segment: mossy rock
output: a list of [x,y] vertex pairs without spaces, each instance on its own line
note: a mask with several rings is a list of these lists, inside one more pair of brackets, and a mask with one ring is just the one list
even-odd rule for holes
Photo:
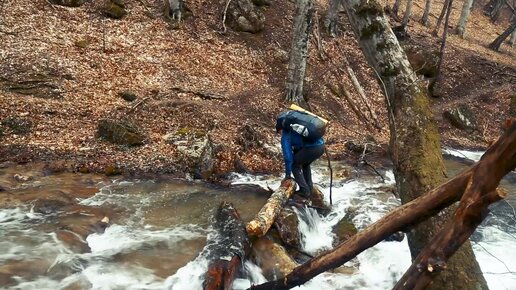
[[424,49],[411,45],[404,45],[403,48],[405,51],[408,59],[413,69],[418,75],[422,75],[427,78],[432,78],[436,77],[437,73],[437,69],[438,63],[439,58],[438,51],[433,51]]
[[107,16],[114,19],[120,19],[127,15],[127,11],[125,9],[125,5],[124,1],[120,0],[106,0],[103,9],[103,13]]
[[333,228],[333,232],[336,234],[337,238],[334,242],[335,245],[339,244],[345,241],[358,232],[357,228],[355,226],[351,221],[346,218],[342,218]]
[[144,143],[145,137],[141,130],[135,125],[128,121],[124,120],[118,121],[105,119],[99,120],[97,131],[97,137],[103,138],[113,143],[132,146],[138,145],[142,145]]
[[476,118],[474,114],[470,108],[466,104],[462,104],[457,107],[447,110],[443,113],[443,117],[445,118],[455,127],[462,130],[472,131],[477,129],[477,125]]
[[49,1],[53,4],[70,7],[78,7],[82,5],[87,1],[85,0],[51,0]]

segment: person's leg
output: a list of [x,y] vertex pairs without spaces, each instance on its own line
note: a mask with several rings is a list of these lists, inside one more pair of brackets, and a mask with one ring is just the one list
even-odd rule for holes
[[294,155],[294,166],[298,166],[297,173],[297,177],[295,172],[294,176],[296,181],[299,184],[301,193],[304,196],[308,198],[310,196],[313,186],[311,171],[311,163],[317,159],[323,154],[324,150],[324,145],[319,146],[311,147],[302,149]]

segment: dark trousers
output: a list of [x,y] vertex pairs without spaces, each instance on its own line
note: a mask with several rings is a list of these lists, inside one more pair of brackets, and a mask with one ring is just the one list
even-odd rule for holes
[[312,162],[319,158],[324,152],[324,145],[320,145],[312,147],[306,147],[294,152],[294,157],[292,169],[292,172],[295,180],[300,187],[299,195],[300,194],[306,198],[310,197],[312,191],[313,185],[310,166]]

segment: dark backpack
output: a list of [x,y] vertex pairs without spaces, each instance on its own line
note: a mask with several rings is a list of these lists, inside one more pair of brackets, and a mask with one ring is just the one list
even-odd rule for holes
[[282,129],[285,130],[291,130],[299,134],[303,137],[309,140],[314,141],[324,136],[326,129],[326,122],[314,115],[294,110],[289,110],[279,114],[276,121],[276,130]]

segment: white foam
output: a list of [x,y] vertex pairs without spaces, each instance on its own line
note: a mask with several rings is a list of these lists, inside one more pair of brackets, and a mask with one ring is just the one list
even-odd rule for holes
[[482,156],[485,152],[481,151],[472,151],[462,150],[450,148],[443,148],[442,150],[444,154],[471,160],[476,162],[479,161]]

